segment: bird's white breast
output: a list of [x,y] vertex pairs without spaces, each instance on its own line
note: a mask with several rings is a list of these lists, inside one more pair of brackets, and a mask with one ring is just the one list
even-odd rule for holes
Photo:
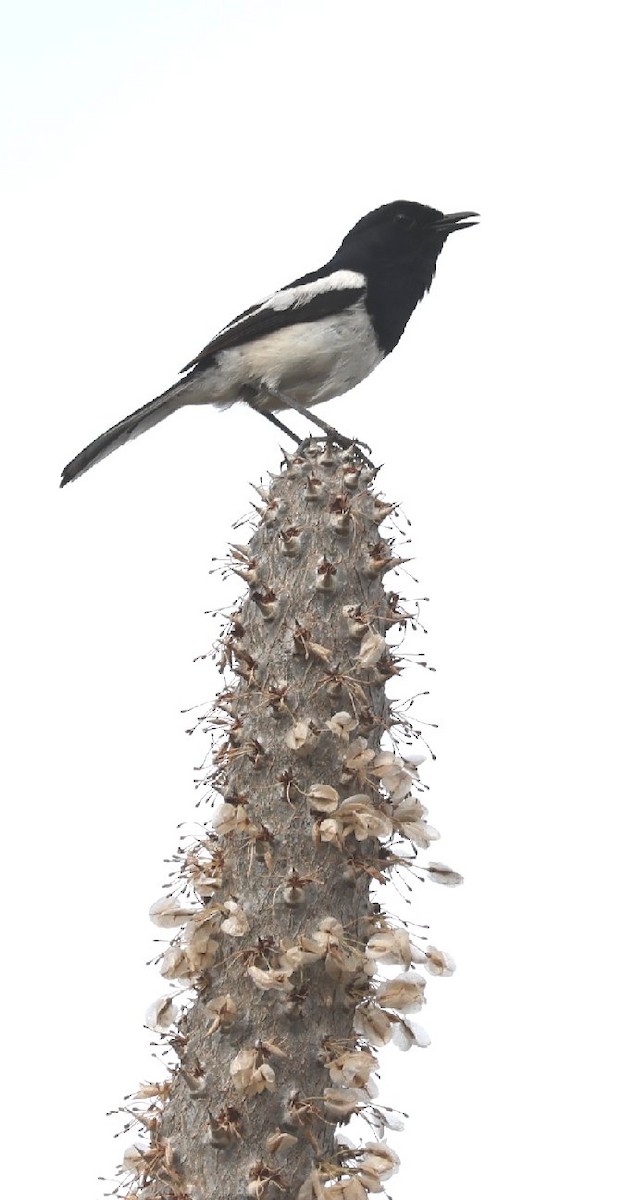
[[301,403],[310,406],[342,394],[357,385],[383,360],[365,306],[361,300],[344,311],[328,317],[293,324],[238,347],[219,351],[215,365],[196,379],[189,381],[190,402],[230,403],[239,397],[242,388],[272,388],[289,394]]

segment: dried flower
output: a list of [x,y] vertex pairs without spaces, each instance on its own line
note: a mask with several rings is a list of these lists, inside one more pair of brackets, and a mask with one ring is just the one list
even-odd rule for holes
[[249,931],[249,923],[245,911],[238,903],[233,900],[228,900],[224,905],[224,910],[229,914],[227,918],[221,922],[220,927],[226,934],[235,937],[242,937]]
[[327,818],[326,820],[316,823],[316,828],[317,840],[325,842],[338,843],[341,841],[342,830],[336,818]]
[[366,1050],[345,1051],[346,1052],[328,1063],[328,1071],[333,1083],[348,1087],[362,1087],[366,1085],[369,1079],[371,1072],[375,1070],[378,1064],[374,1055]]
[[326,723],[326,727],[333,733],[343,741],[348,743],[350,732],[357,728],[358,720],[345,710],[337,713],[330,719]]
[[318,812],[331,813],[336,809],[339,802],[339,796],[337,791],[333,787],[323,784],[315,784],[309,789],[308,796],[311,804],[311,808]]
[[197,861],[190,860],[187,865],[187,870],[190,883],[192,887],[201,898],[211,897],[223,884],[223,873],[221,867],[212,862],[203,860]]
[[241,1049],[230,1064],[230,1074],[234,1088],[248,1096],[256,1095],[265,1090],[274,1090],[275,1084],[275,1073],[270,1064],[262,1061],[261,1051],[254,1047]]
[[392,1038],[392,1020],[373,1000],[357,1006],[353,1022],[355,1031],[372,1045],[377,1046],[386,1045]]
[[207,1005],[206,1010],[212,1018],[208,1033],[211,1037],[219,1028],[226,1028],[230,1026],[237,1017],[237,1007],[230,993],[213,998]]
[[343,607],[342,612],[347,620],[349,636],[353,638],[362,638],[366,633],[368,629],[368,618],[364,616],[360,606],[354,605],[348,605]]
[[397,755],[390,751],[380,751],[374,758],[370,773],[379,779],[390,795],[394,803],[404,798],[410,792],[417,777],[416,769]]
[[317,738],[315,733],[308,722],[304,721],[299,721],[289,730],[285,736],[285,743],[291,749],[304,755],[309,754],[316,742]]
[[375,757],[373,750],[368,749],[368,744],[366,739],[360,737],[351,743],[348,749],[342,770],[343,779],[355,777],[363,784],[366,780],[368,767]]
[[359,841],[372,837],[377,838],[388,837],[392,833],[393,827],[390,817],[374,806],[367,796],[362,793],[348,798],[342,802],[336,813],[336,818],[342,829],[344,838],[352,832]]
[[295,942],[289,943],[279,957],[280,967],[285,971],[288,967],[291,972],[320,960],[324,957],[325,949],[323,944],[307,936],[302,936]]
[[390,965],[402,965],[409,968],[412,961],[412,948],[408,934],[403,930],[395,930],[387,928],[379,931],[370,937],[366,947],[367,956],[380,962]]
[[426,811],[423,805],[414,796],[408,796],[396,805],[393,811],[393,818],[396,830],[403,836],[419,847],[426,849],[432,841],[437,840],[440,835],[434,827],[426,823],[424,819]]
[[161,961],[160,972],[164,978],[172,980],[180,979],[192,982],[199,972],[185,949],[180,946],[170,946],[164,952]]
[[145,1022],[151,1028],[157,1030],[166,1030],[175,1022],[178,1017],[180,1010],[179,1006],[175,1004],[172,996],[168,995],[160,998],[153,1002],[146,1011]]
[[395,1009],[406,1013],[419,1011],[424,1001],[424,991],[426,984],[425,978],[414,972],[404,972],[382,983],[377,990],[376,995],[377,1002],[381,1007]]
[[457,965],[451,955],[433,946],[428,946],[425,951],[422,961],[425,968],[431,975],[448,977],[454,974]]

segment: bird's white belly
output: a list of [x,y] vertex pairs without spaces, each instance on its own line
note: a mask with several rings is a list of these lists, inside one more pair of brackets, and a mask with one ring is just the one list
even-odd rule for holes
[[[357,385],[376,367],[384,356],[377,345],[371,323],[361,301],[346,312],[329,317],[288,326],[244,345],[219,352],[215,365],[202,375],[187,382],[190,402],[214,402],[225,404],[238,399],[243,388],[264,389],[271,388],[287,394],[304,405],[310,406],[342,394]],[[263,408],[278,409],[279,405],[263,401]]]

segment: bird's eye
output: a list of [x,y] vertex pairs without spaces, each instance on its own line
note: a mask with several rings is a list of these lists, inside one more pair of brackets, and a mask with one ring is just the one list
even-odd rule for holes
[[404,230],[415,228],[415,221],[412,216],[403,212],[397,212],[394,217],[394,223]]

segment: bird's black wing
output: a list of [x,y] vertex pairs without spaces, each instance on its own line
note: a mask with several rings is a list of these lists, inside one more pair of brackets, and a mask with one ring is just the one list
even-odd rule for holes
[[183,372],[197,373],[211,366],[217,354],[221,351],[249,343],[290,325],[317,320],[337,314],[363,298],[366,293],[366,279],[361,273],[340,270],[329,273],[316,272],[303,276],[258,304],[247,309],[225,327],[183,368]]

